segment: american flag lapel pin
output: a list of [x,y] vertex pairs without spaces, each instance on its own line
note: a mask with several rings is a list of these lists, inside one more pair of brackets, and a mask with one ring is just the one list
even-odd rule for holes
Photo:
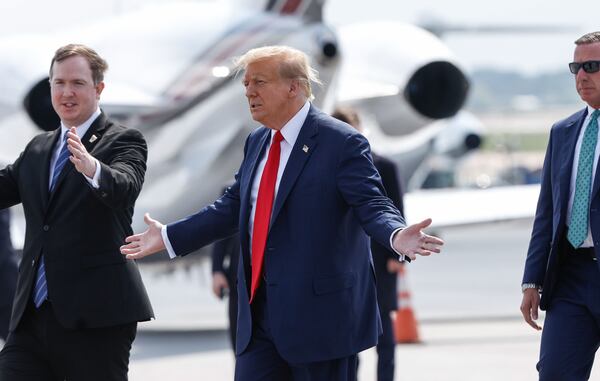
[[302,150],[306,153],[308,153],[309,149],[310,148],[306,145],[303,145],[303,146]]

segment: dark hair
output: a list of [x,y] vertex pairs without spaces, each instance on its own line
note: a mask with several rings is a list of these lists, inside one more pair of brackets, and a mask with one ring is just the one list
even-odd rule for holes
[[347,123],[352,126],[356,129],[360,129],[360,119],[356,111],[349,107],[341,107],[336,107],[336,108],[332,114],[333,117]]

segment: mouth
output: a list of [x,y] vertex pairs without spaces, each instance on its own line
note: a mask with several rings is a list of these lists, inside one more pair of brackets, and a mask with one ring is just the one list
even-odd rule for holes
[[65,102],[61,104],[63,105],[62,106],[67,109],[70,109],[75,107],[78,105],[75,103],[69,102]]

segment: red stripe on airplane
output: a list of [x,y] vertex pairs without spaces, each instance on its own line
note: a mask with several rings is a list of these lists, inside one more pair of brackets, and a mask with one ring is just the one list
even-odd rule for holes
[[283,14],[291,14],[295,12],[300,4],[301,4],[302,0],[288,0],[283,6],[281,10],[282,15]]

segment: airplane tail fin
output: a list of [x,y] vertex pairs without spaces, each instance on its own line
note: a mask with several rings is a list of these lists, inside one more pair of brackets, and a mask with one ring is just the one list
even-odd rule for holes
[[323,7],[326,0],[265,0],[265,11],[286,15],[290,15],[302,17],[308,21],[317,22],[321,22],[323,19]]

